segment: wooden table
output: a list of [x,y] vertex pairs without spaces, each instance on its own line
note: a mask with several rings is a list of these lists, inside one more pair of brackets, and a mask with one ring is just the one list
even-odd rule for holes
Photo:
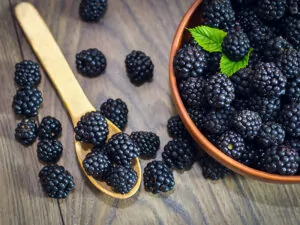
[[[60,140],[64,146],[64,152],[59,164],[64,165],[74,176],[76,187],[66,200],[57,201],[46,197],[41,188],[37,175],[42,166],[38,161],[36,155],[36,145],[25,148],[14,140],[14,130],[18,119],[12,111],[11,102],[17,88],[13,80],[14,64],[24,59],[36,60],[27,42],[13,17],[12,8],[20,0],[0,0],[0,68],[1,72],[0,107],[0,158],[1,162],[0,179],[0,225],[7,225],[108,224],[136,225],[151,224],[294,224],[300,224],[300,185],[276,185],[263,183],[239,176],[233,176],[222,181],[214,182],[203,179],[200,166],[196,163],[191,170],[182,174],[175,172],[176,190],[170,195],[153,195],[145,192],[143,186],[135,197],[121,201],[110,198],[100,193],[92,186],[80,170],[76,159],[74,149],[72,125],[63,106],[46,75],[43,75],[42,82],[39,87],[43,92],[44,102],[39,114],[39,120],[46,115],[56,116],[63,124],[63,134]],[[81,50],[93,47],[101,49],[108,59],[107,71],[103,76],[93,79],[84,78],[76,73],[76,76],[90,100],[97,107],[108,97],[116,98],[121,97],[127,102],[130,110],[128,132],[135,130],[148,130],[156,132],[161,136],[162,148],[169,140],[166,130],[166,122],[169,117],[176,113],[171,100],[168,79],[168,60],[171,41],[177,26],[184,13],[193,0],[109,0],[109,7],[104,19],[96,24],[88,24],[81,21],[78,15],[79,0],[30,0],[38,9],[53,33],[74,72],[75,70],[74,55]],[[124,71],[124,57],[133,49],[143,50],[152,57],[155,67],[155,77],[153,82],[137,87],[131,85]],[[147,161],[142,161],[143,168]]]

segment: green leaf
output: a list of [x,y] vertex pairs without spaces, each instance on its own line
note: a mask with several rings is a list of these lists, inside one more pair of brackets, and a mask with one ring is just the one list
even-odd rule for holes
[[253,50],[251,47],[248,53],[242,60],[238,61],[233,61],[228,58],[225,54],[222,54],[220,65],[221,73],[226,75],[229,77],[231,76],[238,71],[243,68],[247,67],[249,61],[250,55]]
[[219,29],[206,26],[197,26],[197,27],[189,29],[188,29],[195,41],[205,50],[211,53],[214,52],[221,52],[222,50],[222,43],[224,38],[227,34],[227,33]]

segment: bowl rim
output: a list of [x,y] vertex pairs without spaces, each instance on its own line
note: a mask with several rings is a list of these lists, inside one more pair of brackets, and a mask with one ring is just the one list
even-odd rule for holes
[[169,66],[169,79],[172,96],[174,102],[178,113],[187,129],[196,142],[200,145],[200,147],[208,153],[212,157],[220,163],[229,168],[235,172],[242,175],[263,181],[273,183],[300,183],[300,176],[286,176],[267,173],[262,171],[251,168],[240,163],[234,160],[225,154],[213,145],[201,132],[196,126],[189,116],[185,107],[182,101],[177,87],[177,83],[173,66],[173,59],[182,41],[183,33],[191,17],[197,8],[202,2],[204,0],[195,0],[182,19],[178,27],[173,40],[170,53]]

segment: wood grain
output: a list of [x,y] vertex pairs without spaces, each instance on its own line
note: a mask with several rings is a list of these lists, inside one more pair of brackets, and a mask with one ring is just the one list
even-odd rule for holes
[[[173,194],[155,196],[144,191],[143,186],[137,195],[131,199],[119,201],[105,196],[92,187],[79,168],[74,151],[72,124],[49,80],[44,75],[42,83],[39,87],[43,91],[44,103],[38,118],[48,115],[56,116],[63,123],[63,135],[61,139],[64,146],[64,152],[59,164],[64,165],[74,176],[76,184],[75,191],[69,195],[68,199],[57,202],[45,197],[38,183],[37,174],[42,165],[36,159],[35,146],[26,149],[14,141],[13,133],[16,122],[10,106],[15,90],[13,79],[14,64],[22,58],[22,53],[26,59],[35,59],[25,38],[17,26],[17,32],[20,42],[20,48],[10,12],[8,0],[2,0],[0,4],[0,27],[1,33],[0,52],[1,84],[0,95],[1,103],[0,107],[1,113],[0,124],[1,128],[0,145],[1,162],[0,183],[2,198],[0,202],[0,224],[61,224],[63,220],[67,225],[93,224],[215,224],[300,224],[300,185],[279,185],[267,184],[238,176],[233,176],[223,181],[213,182],[204,180],[199,165],[195,164],[190,171],[182,174],[175,172],[176,188]],[[31,0],[45,19],[74,72],[76,72],[74,60],[75,54],[83,49],[94,47],[101,49],[107,57],[108,63],[106,72],[103,76],[93,79],[87,79],[75,73],[77,78],[91,102],[97,107],[108,97],[116,98],[121,97],[128,103],[130,114],[127,132],[134,130],[148,130],[157,132],[161,138],[162,148],[169,139],[166,130],[166,122],[169,116],[175,113],[170,96],[167,67],[170,47],[173,35],[182,16],[193,0],[109,0],[108,10],[103,20],[96,24],[88,24],[81,21],[78,16],[79,0],[51,0],[37,1]],[[124,57],[133,49],[143,50],[152,58],[155,65],[155,77],[152,83],[148,83],[140,87],[133,87],[126,76],[124,68]],[[20,1],[11,0],[13,5]],[[148,161],[142,161],[143,168]]]

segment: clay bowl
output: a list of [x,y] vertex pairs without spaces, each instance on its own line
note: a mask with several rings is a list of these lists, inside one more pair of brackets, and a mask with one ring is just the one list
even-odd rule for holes
[[184,16],[178,27],[172,44],[171,49],[169,64],[169,74],[170,84],[173,100],[176,106],[178,112],[185,126],[191,135],[201,148],[207,152],[211,156],[216,160],[222,164],[235,172],[239,174],[259,180],[272,183],[300,183],[300,176],[286,176],[271,174],[254,169],[246,166],[234,160],[222,152],[211,143],[198,129],[189,116],[185,107],[181,99],[177,86],[175,74],[173,68],[173,59],[176,53],[176,52],[183,42],[190,39],[191,37],[188,32],[185,28],[191,28],[201,24],[202,20],[201,11],[202,13],[202,0],[196,0],[188,10]]

